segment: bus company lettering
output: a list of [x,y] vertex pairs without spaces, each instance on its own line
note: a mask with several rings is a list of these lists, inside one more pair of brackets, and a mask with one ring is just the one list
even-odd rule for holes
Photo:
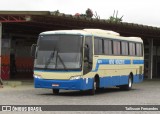
[[109,64],[114,64],[114,62],[115,64],[114,59],[110,59],[109,62]]
[[125,64],[125,61],[123,60],[119,60],[117,59],[113,60],[115,59],[110,59],[109,62],[109,64]]

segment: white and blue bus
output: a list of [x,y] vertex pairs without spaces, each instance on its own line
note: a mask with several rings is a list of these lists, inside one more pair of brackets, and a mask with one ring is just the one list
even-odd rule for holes
[[144,57],[143,46],[143,42],[141,38],[137,37],[126,37],[120,36],[120,34],[116,32],[112,31],[97,29],[85,29],[81,30],[65,30],[49,31],[40,33],[37,44],[32,45],[32,54],[35,58],[34,67],[34,82],[35,88],[45,88],[52,89],[54,94],[58,94],[60,89],[69,90],[79,90],[83,91],[88,90],[91,95],[95,94],[95,90],[102,88],[111,87],[115,86],[123,89],[130,90],[133,83],[138,83],[143,81]]

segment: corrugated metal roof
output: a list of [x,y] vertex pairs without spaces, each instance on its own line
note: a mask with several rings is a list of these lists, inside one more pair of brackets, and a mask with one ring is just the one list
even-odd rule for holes
[[[102,19],[90,18],[80,16],[76,16],[68,14],[52,12],[48,11],[0,11],[0,15],[27,15],[28,17],[28,14],[31,18],[30,22],[33,24],[37,25],[37,24],[53,28],[53,30],[62,29],[77,29],[92,28],[96,28],[108,30],[112,30],[117,32],[121,34],[121,35],[130,36],[135,36],[145,38],[160,38],[160,28],[158,27],[149,26],[140,24],[124,22],[114,22],[107,20]],[[51,30],[50,28],[49,30]]]
[[160,28],[158,27],[156,27],[145,25],[133,23],[123,22],[114,22],[107,20],[103,19],[89,18],[81,16],[76,16],[68,14],[60,13],[57,14],[57,13],[53,11],[54,12],[46,11],[2,11],[1,9],[0,14],[1,15],[37,15],[55,17],[60,17],[73,19],[87,21],[92,22],[105,23],[119,25],[125,26],[129,26],[141,28],[144,28],[152,30],[160,30]]

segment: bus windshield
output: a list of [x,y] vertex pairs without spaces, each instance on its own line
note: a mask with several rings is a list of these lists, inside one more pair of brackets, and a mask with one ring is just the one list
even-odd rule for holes
[[35,68],[45,69],[64,70],[68,70],[81,69],[82,64],[81,59],[82,61],[82,42],[83,36],[81,35],[73,35],[59,34],[56,34],[52,35],[43,35],[39,36],[38,42],[37,45],[37,56],[35,62]]

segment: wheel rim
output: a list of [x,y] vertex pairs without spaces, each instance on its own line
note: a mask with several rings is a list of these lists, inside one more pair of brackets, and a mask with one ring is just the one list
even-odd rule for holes
[[94,90],[96,90],[96,82],[94,82]]
[[130,89],[132,85],[132,81],[130,77],[129,79],[129,87]]

